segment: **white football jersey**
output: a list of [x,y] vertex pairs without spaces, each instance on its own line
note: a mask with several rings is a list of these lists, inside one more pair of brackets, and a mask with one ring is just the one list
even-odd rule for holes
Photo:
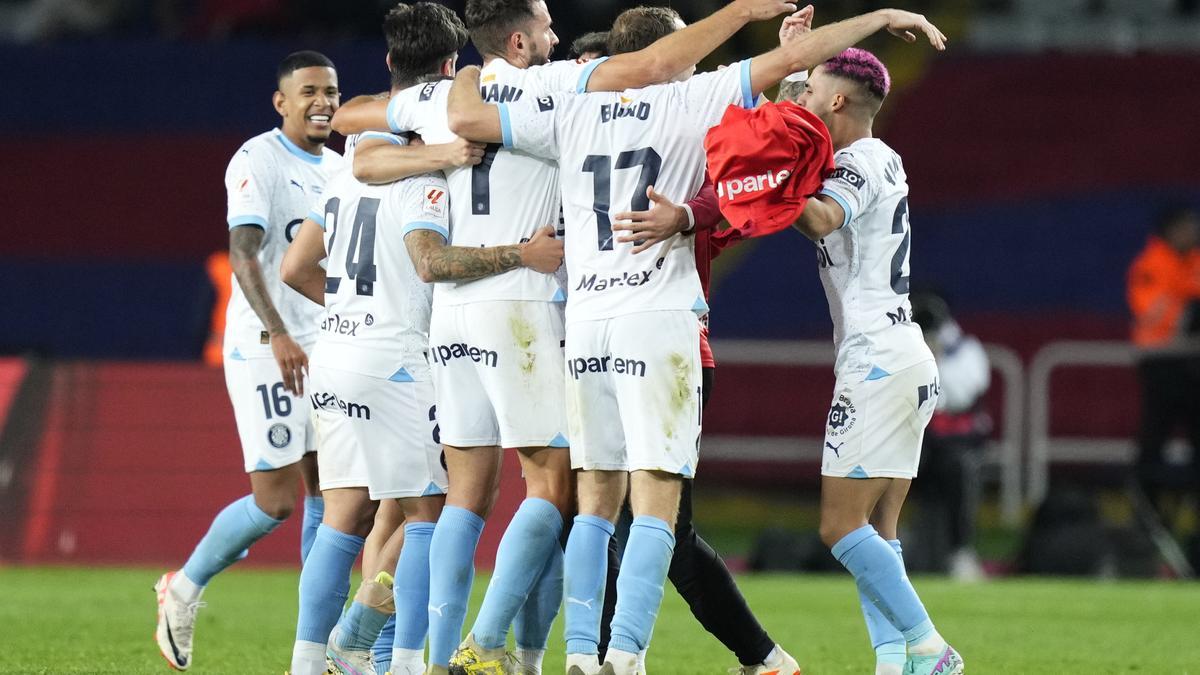
[[696,75],[686,81],[621,92],[552,95],[500,105],[504,144],[541,157],[558,158],[566,233],[564,242],[568,280],[567,321],[594,320],[643,311],[684,309],[704,313],[707,309],[695,265],[693,236],[676,236],[638,255],[631,254],[634,243],[617,243],[611,227],[615,213],[650,208],[646,190],[649,185],[676,203],[685,203],[696,195],[704,179],[706,162],[703,142],[706,132],[719,121],[730,104],[754,107],[750,86],[749,60],[720,71]]
[[[307,349],[315,340],[321,313],[319,307],[283,283],[279,273],[282,258],[314,200],[321,195],[328,177],[343,165],[342,156],[326,147],[319,156],[308,153],[294,144],[277,128],[245,142],[229,162],[225,177],[228,200],[227,222],[230,229],[241,226],[257,226],[265,232],[257,256],[270,297],[292,338]],[[265,327],[245,297],[235,277],[227,309],[224,348],[226,355],[245,358],[271,356]]]
[[[541,226],[558,227],[560,207],[557,164],[553,161],[506,149],[490,144],[480,165],[457,168],[446,172],[451,196],[451,244],[475,247],[510,245],[528,240]],[[481,70],[481,90],[486,101],[493,103],[528,101],[551,93],[585,90],[588,77],[601,60],[584,63],[563,61],[522,69],[495,58]],[[523,267],[494,276],[466,282],[436,284],[435,302],[448,305],[491,300],[520,300],[563,301],[561,290],[554,277]],[[395,94],[388,107],[389,124],[394,132],[417,131],[426,143],[447,143],[457,138],[448,128],[446,113],[447,98],[452,82],[444,80],[417,85]]]
[[845,211],[844,225],[816,243],[821,280],[827,296],[834,327],[834,341],[837,348],[836,371],[839,377],[883,377],[933,357],[918,326],[910,320],[909,281],[911,236],[906,176],[900,157],[878,138],[863,138],[835,153],[835,170],[825,181],[820,192],[833,198]]
[[441,174],[425,174],[382,185],[366,185],[356,180],[348,168],[333,176],[321,200],[308,217],[323,226],[326,253],[326,280],[324,313],[312,362],[320,366],[399,381],[428,380],[429,374],[426,357],[433,287],[420,280],[404,242],[405,235],[420,228],[448,236],[448,188]]

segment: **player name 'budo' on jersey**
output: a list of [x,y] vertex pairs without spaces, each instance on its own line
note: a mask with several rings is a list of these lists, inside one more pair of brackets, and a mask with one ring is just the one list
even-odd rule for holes
[[[529,239],[541,227],[559,224],[560,202],[557,165],[552,161],[492,145],[488,146],[481,164],[446,171],[451,195],[451,242],[457,246],[492,246],[516,244]],[[495,58],[481,70],[482,97],[491,103],[530,100],[552,93],[585,90],[588,77],[601,60],[584,63],[563,61],[522,69]],[[468,282],[436,284],[437,304],[459,304],[488,300],[562,300],[562,294],[555,278],[524,267],[495,276]],[[446,143],[456,138],[447,125],[446,107],[451,81],[423,83],[397,93],[389,104],[388,116],[393,132],[417,131],[427,143]]]
[[308,216],[324,227],[326,266],[325,308],[320,333],[312,361],[319,366],[401,381],[429,378],[426,358],[433,287],[421,281],[405,245],[403,236],[417,229],[431,230],[447,236],[448,189],[441,174],[426,174],[379,186],[359,183],[348,169],[337,173],[329,183],[324,197]]
[[[228,201],[227,222],[230,228],[249,226],[262,228],[264,236],[257,256],[270,297],[292,338],[307,349],[315,341],[321,309],[283,283],[279,274],[281,260],[315,198],[321,195],[329,176],[343,165],[342,156],[325,147],[320,155],[310,154],[294,144],[277,128],[246,141],[230,160],[225,177]],[[226,353],[245,358],[271,356],[264,325],[248,302],[239,284],[234,282],[228,306],[224,348]]]
[[835,170],[826,180],[820,192],[834,199],[845,211],[844,225],[816,243],[821,280],[827,296],[834,328],[834,339],[837,350],[836,371],[840,378],[855,374],[892,373],[932,358],[918,326],[912,322],[909,298],[909,257],[911,241],[906,175],[900,157],[880,139],[863,138],[835,153]]
[[632,255],[633,243],[618,243],[612,228],[615,213],[650,208],[646,190],[650,185],[677,204],[695,197],[703,181],[705,166],[703,139],[708,129],[717,124],[729,104],[754,105],[750,84],[749,60],[720,71],[696,75],[687,81],[622,92],[554,95],[500,105],[504,145],[545,158],[557,158],[561,170],[568,290],[567,321],[599,319],[636,312],[658,310],[707,311],[694,261],[694,237],[676,236],[640,254]]

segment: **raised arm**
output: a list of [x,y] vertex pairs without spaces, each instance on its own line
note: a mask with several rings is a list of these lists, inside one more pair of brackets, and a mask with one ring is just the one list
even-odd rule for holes
[[482,98],[479,85],[480,69],[475,66],[468,66],[458,71],[448,97],[447,109],[449,129],[460,137],[475,141],[489,143],[504,141],[499,107],[485,103]]
[[372,130],[379,131],[388,131],[387,109],[389,101],[387,92],[381,94],[357,96],[341,104],[331,120],[331,124],[334,130],[345,136]]
[[313,302],[323,306],[326,274],[319,262],[326,257],[322,228],[316,222],[306,218],[302,224],[295,238],[286,250],[281,263],[280,275],[283,282]]
[[389,183],[405,178],[430,172],[478,164],[482,159],[484,148],[482,144],[470,142],[460,138],[449,143],[428,145],[417,143],[398,145],[382,138],[366,138],[359,141],[355,148],[353,164],[353,175],[361,182],[373,184]]
[[818,241],[844,225],[846,213],[843,207],[832,198],[825,195],[817,195],[809,198],[800,217],[792,226],[813,241]]
[[307,367],[307,356],[303,350],[291,337],[270,296],[257,255],[264,237],[264,230],[254,225],[241,225],[230,229],[230,261],[233,272],[243,293],[251,307],[262,322],[268,333],[273,354],[280,368],[283,382],[286,389],[298,396],[303,395],[303,375]]
[[751,89],[755,96],[774,85],[791,73],[812,68],[818,65],[876,32],[885,28],[893,34],[909,42],[916,42],[915,32],[923,33],[933,46],[940,51],[945,49],[946,36],[922,15],[893,9],[883,9],[818,28],[787,44],[754,58],[751,63]]
[[588,80],[587,91],[619,91],[630,88],[639,88],[666,81],[698,62],[720,46],[745,25],[751,22],[770,19],[786,12],[796,12],[796,3],[773,0],[736,0],[701,21],[660,39],[642,50],[613,56],[598,65]]
[[469,281],[498,274],[522,267],[527,267],[546,274],[553,273],[561,265],[563,258],[563,246],[561,241],[554,238],[554,229],[548,226],[541,228],[527,243],[490,247],[471,247],[449,246],[441,233],[426,229],[415,229],[405,236],[405,244],[419,276],[425,282]]

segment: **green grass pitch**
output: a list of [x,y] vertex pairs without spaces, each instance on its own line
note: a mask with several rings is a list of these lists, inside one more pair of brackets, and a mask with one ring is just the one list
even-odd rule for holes
[[[936,578],[918,578],[914,581],[939,628],[963,653],[969,673],[1093,673],[1200,674],[1200,585],[1192,583],[1075,581],[1028,579],[1005,580],[966,586]],[[151,586],[160,571],[146,569],[0,568],[0,673],[169,673],[152,640],[155,606]],[[232,570],[218,577],[204,596],[208,606],[200,612],[192,673],[258,673],[279,675],[288,667],[296,614],[297,571]],[[873,658],[849,575],[753,575],[740,577],[738,582],[770,634],[798,658],[807,675],[873,672]],[[737,661],[699,627],[677,595],[669,589],[656,628],[648,662],[650,673],[723,673]],[[552,633],[545,673],[563,672],[561,622]],[[475,583],[474,607],[487,584],[483,575]]]

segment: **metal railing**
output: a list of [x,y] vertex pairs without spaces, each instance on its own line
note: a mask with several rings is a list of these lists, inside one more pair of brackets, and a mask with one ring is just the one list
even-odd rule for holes
[[[1019,522],[1023,502],[1022,455],[1024,419],[1025,381],[1024,368],[1019,356],[1011,348],[988,343],[985,348],[993,370],[1001,376],[1004,388],[1002,417],[1003,423],[998,438],[989,441],[985,448],[984,462],[986,467],[998,469],[1002,515],[1006,524],[1015,525]],[[732,365],[833,366],[835,355],[832,343],[826,341],[722,340],[713,341],[713,350],[720,364]],[[703,451],[705,457],[721,459],[751,459],[759,461],[820,461],[823,438],[805,436],[761,437],[714,435],[705,435]],[[812,411],[819,416],[824,411]]]

